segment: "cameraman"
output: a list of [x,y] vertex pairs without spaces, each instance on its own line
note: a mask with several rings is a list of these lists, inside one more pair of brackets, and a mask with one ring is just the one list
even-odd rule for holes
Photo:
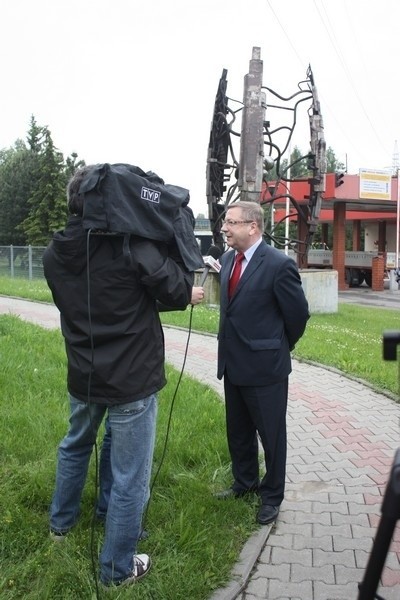
[[[76,172],[67,189],[67,200],[70,216],[65,230],[56,233],[46,250],[43,259],[45,276],[61,316],[61,329],[65,340],[68,368],[67,385],[70,403],[69,431],[59,445],[55,490],[50,509],[50,530],[52,538],[61,541],[76,523],[79,513],[80,501],[96,436],[103,417],[107,415],[111,433],[111,459],[112,481],[105,525],[105,538],[100,554],[100,581],[107,586],[133,583],[148,573],[151,563],[149,555],[137,553],[137,544],[141,530],[143,510],[147,502],[155,436],[157,405],[156,393],[166,384],[164,368],[164,340],[156,302],[175,309],[185,309],[192,299],[193,273],[186,271],[177,251],[171,253],[167,244],[133,236],[128,239],[118,235],[92,235],[82,227],[83,197],[79,192],[81,183],[92,167],[85,167]],[[126,248],[128,241],[131,260],[127,261]]]

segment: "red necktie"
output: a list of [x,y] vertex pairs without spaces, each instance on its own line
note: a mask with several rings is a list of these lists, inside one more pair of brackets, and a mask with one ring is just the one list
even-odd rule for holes
[[241,251],[236,254],[234,266],[229,282],[228,291],[228,295],[230,299],[233,295],[240,278],[242,266],[242,262],[245,257]]

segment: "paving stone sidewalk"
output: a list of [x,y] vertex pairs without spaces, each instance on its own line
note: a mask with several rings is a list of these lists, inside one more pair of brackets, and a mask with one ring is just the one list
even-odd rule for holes
[[[231,583],[214,594],[212,600],[352,600],[358,599],[358,584],[362,581],[380,517],[381,504],[396,450],[400,447],[400,406],[390,398],[376,393],[363,383],[344,377],[341,373],[294,360],[289,389],[287,490],[278,520],[274,526],[263,527],[248,541],[234,570]],[[185,372],[217,390],[222,395],[222,384],[216,380],[216,337],[191,333]],[[18,314],[22,318],[50,328],[59,326],[58,312],[53,306],[0,297],[0,312]],[[400,530],[397,524],[387,558],[378,593],[386,600],[400,600]],[[187,339],[187,331],[165,327],[167,361],[180,370],[183,363]]]

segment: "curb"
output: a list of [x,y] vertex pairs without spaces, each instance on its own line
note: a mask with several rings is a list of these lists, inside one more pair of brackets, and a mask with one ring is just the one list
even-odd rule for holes
[[261,554],[265,546],[274,523],[266,526],[262,526],[258,531],[251,536],[244,546],[241,552],[238,560],[231,573],[231,580],[226,587],[220,589],[215,591],[209,600],[233,600],[237,599],[239,594],[245,590],[250,579],[253,569]]

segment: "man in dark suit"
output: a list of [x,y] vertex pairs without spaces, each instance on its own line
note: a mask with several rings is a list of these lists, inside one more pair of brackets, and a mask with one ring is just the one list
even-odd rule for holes
[[[220,498],[241,497],[253,491],[260,495],[261,503],[257,516],[258,523],[268,524],[277,518],[284,495],[287,445],[286,418],[288,391],[288,377],[291,371],[291,351],[304,332],[309,315],[308,307],[296,263],[284,253],[266,244],[262,238],[263,226],[263,211],[258,203],[239,201],[228,208],[222,229],[228,246],[233,249],[222,256],[220,277],[221,284],[219,340],[218,351],[218,379],[224,377],[227,435],[234,481],[231,487],[216,495]],[[258,433],[263,447],[266,472],[263,478],[259,480]],[[239,279],[235,290],[235,279]]]

